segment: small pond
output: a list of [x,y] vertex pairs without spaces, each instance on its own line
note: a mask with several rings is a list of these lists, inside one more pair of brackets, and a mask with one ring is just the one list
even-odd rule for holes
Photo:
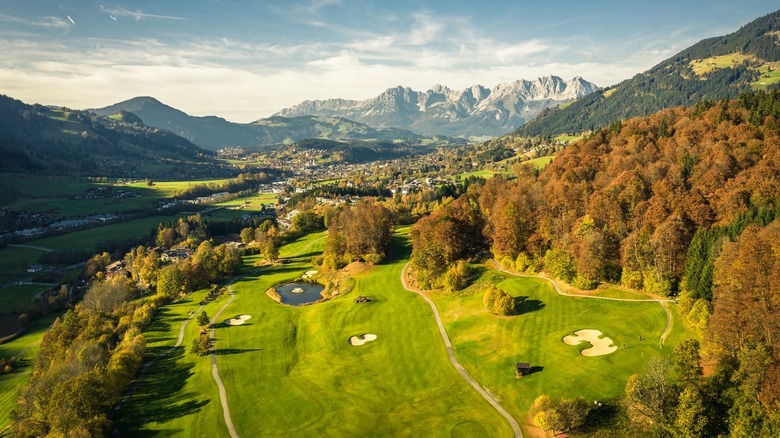
[[283,304],[294,305],[298,305],[315,302],[323,298],[322,297],[321,292],[325,289],[322,285],[310,283],[291,283],[278,286],[275,289],[280,296]]

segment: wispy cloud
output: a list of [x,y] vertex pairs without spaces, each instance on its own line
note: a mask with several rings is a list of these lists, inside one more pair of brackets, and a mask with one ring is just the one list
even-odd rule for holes
[[48,16],[41,17],[34,19],[28,19],[12,16],[0,14],[0,21],[20,24],[45,28],[60,29],[67,29],[71,27],[73,21],[69,16],[66,20],[58,17]]
[[304,13],[310,15],[317,15],[321,9],[331,6],[336,6],[341,5],[342,1],[340,0],[314,0],[312,1],[298,5],[295,9],[300,13]]
[[174,20],[189,21],[190,19],[185,17],[153,14],[146,13],[139,9],[135,10],[131,10],[123,7],[108,7],[104,5],[99,5],[100,9],[116,22],[118,17],[131,17],[138,21],[147,18],[155,19]]

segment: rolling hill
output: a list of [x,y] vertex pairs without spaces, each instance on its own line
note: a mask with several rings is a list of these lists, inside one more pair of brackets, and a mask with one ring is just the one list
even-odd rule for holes
[[777,86],[780,81],[780,10],[747,23],[737,31],[728,35],[706,39],[682,51],[652,68],[614,86],[588,95],[565,107],[560,107],[543,112],[535,119],[512,133],[521,136],[555,135],[565,133],[578,133],[605,126],[614,121],[639,116],[645,116],[665,108],[680,106],[690,106],[700,100],[717,100],[725,98],[734,99],[741,93],[750,89],[765,89]]
[[89,112],[37,105],[29,105],[6,96],[0,96],[0,171],[57,174],[84,174],[114,176],[132,176],[138,168],[143,167],[147,176],[154,175],[155,168],[162,171],[166,164],[174,165],[185,162],[201,165],[214,163],[209,156],[209,152],[170,132],[146,126],[130,113],[121,113],[111,118],[98,116]]
[[137,97],[104,108],[87,110],[99,115],[110,116],[117,114],[121,111],[130,112],[137,116],[147,125],[168,130],[187,139],[205,149],[216,150],[226,147],[247,147],[274,144],[290,143],[304,139],[317,138],[337,141],[358,140],[380,141],[384,142],[401,141],[411,143],[421,143],[425,137],[403,129],[385,128],[377,129],[339,117],[321,116],[286,117],[276,116],[245,124],[231,122],[216,116],[196,117],[169,106],[151,97]]

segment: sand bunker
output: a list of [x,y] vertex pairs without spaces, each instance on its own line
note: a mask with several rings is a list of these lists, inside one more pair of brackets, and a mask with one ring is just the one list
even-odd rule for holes
[[577,345],[583,342],[588,342],[593,346],[582,351],[581,354],[585,356],[596,356],[610,354],[617,350],[617,346],[610,346],[613,342],[610,338],[606,337],[600,338],[603,334],[599,330],[587,329],[575,331],[576,336],[570,335],[564,337],[563,342],[569,345]]
[[353,336],[349,338],[349,343],[354,346],[359,346],[364,344],[368,342],[374,341],[378,337],[374,334],[363,334],[361,335]]
[[233,318],[225,320],[225,323],[233,326],[240,325],[244,324],[245,321],[251,319],[251,315],[240,315]]
[[317,274],[319,272],[316,270],[308,270],[310,271],[306,271],[305,274],[302,275],[302,278],[305,279],[310,278]]

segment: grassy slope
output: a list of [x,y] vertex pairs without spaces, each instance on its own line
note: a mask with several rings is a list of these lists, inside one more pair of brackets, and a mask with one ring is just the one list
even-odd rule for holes
[[[310,267],[308,260],[323,249],[324,241],[319,232],[283,248],[282,255],[297,256],[292,262],[239,280],[234,286],[238,297],[222,316],[226,318],[241,314],[253,315],[246,325],[218,329],[216,346],[221,375],[226,387],[234,424],[241,436],[294,434],[298,436],[410,435],[443,436],[462,434],[466,436],[508,436],[511,432],[505,421],[464,382],[450,365],[430,311],[422,299],[402,289],[399,282],[400,271],[409,252],[408,239],[402,235],[396,239],[392,260],[358,280],[357,287],[349,296],[302,308],[278,305],[264,295],[265,288],[298,276]],[[153,430],[169,431],[157,435],[198,436],[214,431],[205,424],[223,424],[221,413],[209,410],[218,405],[216,396],[207,405],[162,423],[142,425],[147,436]],[[209,366],[198,365],[188,370],[191,374],[182,388],[169,396],[200,400],[216,386],[212,382],[204,383],[204,374],[210,380]],[[361,333],[376,333],[379,340],[359,348],[348,345],[347,337]],[[370,295],[375,301],[356,306],[351,300],[358,294]],[[193,359],[186,355],[177,359],[176,363],[187,363]],[[157,409],[156,404],[150,399],[149,411]],[[208,364],[208,359],[197,359],[196,362]],[[166,337],[173,337],[173,326]],[[158,408],[168,405],[163,399]]]
[[[181,346],[151,366],[134,393],[120,411],[116,419],[123,436],[157,436],[161,437],[186,435],[188,430],[191,436],[228,436],[223,420],[218,391],[211,377],[211,365],[209,357],[197,357],[189,352],[193,339],[198,336],[199,328],[194,319],[187,323],[184,340]],[[147,342],[147,354],[146,363],[175,345],[181,325],[188,317],[188,312],[197,310],[199,303],[208,293],[204,290],[192,294],[186,299],[161,308],[155,320],[144,332]],[[227,299],[226,295],[221,296],[203,308],[210,315],[214,315]]]
[[9,342],[0,345],[0,357],[8,358],[21,355],[22,360],[11,374],[0,376],[0,432],[11,424],[11,412],[16,408],[16,399],[18,388],[28,381],[32,366],[39,349],[40,342],[44,334],[57,316],[49,315],[43,318],[33,321],[27,333]]
[[[587,400],[604,400],[621,397],[628,377],[639,370],[651,356],[670,352],[680,340],[692,337],[673,306],[674,328],[663,349],[659,348],[659,339],[666,326],[665,314],[658,303],[629,303],[558,296],[547,281],[531,278],[519,278],[491,272],[491,275],[504,277],[498,286],[516,297],[527,297],[530,309],[517,316],[501,318],[490,315],[484,308],[481,293],[462,296],[433,294],[453,343],[459,360],[472,375],[500,398],[505,408],[519,420],[525,419],[527,428],[530,424],[527,413],[532,401],[542,392],[557,397],[583,396]],[[578,329],[599,329],[619,347],[614,354],[596,357],[585,357],[578,353],[590,345],[568,346],[561,340]],[[533,367],[542,367],[529,376],[517,380],[513,367],[515,362],[530,362]]]

